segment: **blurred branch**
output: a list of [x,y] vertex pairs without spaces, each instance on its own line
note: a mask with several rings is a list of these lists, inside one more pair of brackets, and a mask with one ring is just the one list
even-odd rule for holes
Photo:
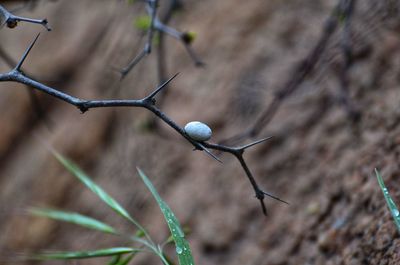
[[[148,35],[147,41],[142,51],[133,58],[129,64],[120,71],[122,80],[145,56],[151,53],[151,48],[153,37],[153,32],[156,31],[160,34],[165,34],[170,36],[176,39],[181,42],[184,46],[187,52],[194,62],[196,66],[204,66],[204,64],[190,46],[194,39],[193,33],[189,32],[181,32],[173,28],[168,26],[163,22],[159,18],[156,14],[156,5],[158,4],[152,5],[150,4],[151,0],[146,0],[147,4],[146,6],[147,12],[150,18],[150,23],[149,27],[147,31]],[[173,9],[172,7],[169,12],[169,16],[172,15]],[[178,2],[174,0],[172,4],[176,3]],[[166,17],[168,18],[166,21],[167,23],[170,18]]]
[[0,6],[0,27],[4,26],[5,25],[9,28],[15,28],[18,24],[18,22],[24,22],[36,24],[40,24],[41,25],[49,31],[52,29],[49,27],[47,19],[41,19],[43,20],[37,19],[32,19],[14,15],[8,11],[1,5]]
[[121,79],[122,79],[130,72],[132,68],[136,65],[146,56],[151,53],[152,48],[152,44],[154,32],[154,24],[155,22],[158,5],[158,0],[146,0],[146,9],[150,17],[150,24],[148,29],[147,30],[147,40],[141,52],[134,57],[129,64],[120,71],[121,75]]
[[158,87],[151,93],[147,96],[141,99],[117,99],[95,100],[86,100],[68,94],[51,87],[45,85],[25,75],[21,70],[23,64],[38,39],[39,34],[26,50],[14,69],[6,73],[0,74],[0,81],[16,82],[27,85],[35,89],[57,98],[78,108],[83,113],[92,108],[115,107],[140,107],[148,110],[177,132],[190,143],[194,146],[195,150],[202,150],[215,159],[220,160],[208,149],[229,153],[236,157],[240,163],[255,192],[256,198],[260,201],[263,212],[266,216],[267,212],[264,202],[265,197],[267,196],[279,201],[286,203],[286,202],[275,196],[262,190],[257,183],[254,177],[243,158],[243,154],[245,150],[257,144],[259,144],[269,139],[269,138],[262,139],[246,145],[237,147],[233,147],[206,142],[197,141],[189,137],[185,130],[177,124],[156,106],[156,101],[155,97],[178,75],[176,74]]

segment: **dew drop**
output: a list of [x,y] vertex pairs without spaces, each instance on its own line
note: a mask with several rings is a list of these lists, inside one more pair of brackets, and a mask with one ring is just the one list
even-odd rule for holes
[[394,210],[393,208],[392,213],[395,217],[398,217],[400,214],[399,210],[395,209]]
[[182,254],[183,251],[182,248],[181,248],[177,246],[176,249],[177,254]]

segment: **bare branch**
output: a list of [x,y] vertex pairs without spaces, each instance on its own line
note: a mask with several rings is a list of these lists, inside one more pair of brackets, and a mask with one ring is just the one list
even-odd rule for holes
[[18,22],[25,22],[42,25],[46,30],[51,31],[51,28],[49,27],[47,19],[32,19],[14,15],[8,11],[1,5],[0,6],[0,27],[5,25],[10,28],[14,28],[17,26]]
[[190,46],[193,40],[192,35],[188,32],[181,32],[175,29],[168,26],[160,20],[156,14],[157,1],[153,0],[148,0],[147,3],[146,9],[150,18],[150,23],[149,27],[147,31],[147,41],[142,51],[132,59],[130,63],[120,71],[121,73],[121,80],[146,56],[151,53],[152,47],[152,43],[154,31],[158,31],[160,34],[163,33],[172,37],[176,39],[181,42],[184,46],[187,52],[191,58],[194,62],[196,66],[203,66],[205,65],[199,58]]
[[121,75],[121,80],[125,78],[128,73],[145,57],[150,54],[152,50],[152,46],[154,31],[154,27],[158,5],[158,0],[146,0],[146,9],[149,14],[150,18],[150,24],[148,29],[147,30],[147,40],[141,52],[133,58],[129,64],[120,71]]
[[232,154],[238,159],[246,174],[255,192],[257,198],[260,200],[264,214],[268,213],[264,204],[264,196],[268,196],[279,201],[284,202],[284,201],[260,189],[252,174],[244,160],[243,155],[245,149],[256,144],[266,141],[268,138],[260,140],[245,146],[239,147],[232,147],[205,142],[196,141],[188,136],[184,129],[177,124],[156,106],[154,98],[177,74],[172,77],[163,84],[156,88],[154,91],[144,98],[135,100],[123,99],[87,100],[81,99],[40,83],[25,75],[21,72],[20,67],[30,52],[37,39],[37,36],[35,39],[27,49],[16,67],[9,72],[0,74],[0,81],[18,82],[29,86],[35,89],[57,98],[70,104],[78,108],[83,113],[92,108],[111,107],[140,107],[149,110],[165,123],[176,131],[190,143],[194,146],[195,150],[202,150],[212,157],[219,161],[220,161],[217,157],[208,150],[209,149],[220,151]]

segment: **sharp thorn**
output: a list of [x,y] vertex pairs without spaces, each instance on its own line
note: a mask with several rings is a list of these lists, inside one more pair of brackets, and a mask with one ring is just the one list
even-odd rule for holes
[[177,73],[171,77],[166,81],[154,90],[150,95],[145,98],[147,99],[151,99],[153,98],[164,88],[179,74],[179,72]]
[[244,150],[253,146],[259,144],[268,140],[272,138],[274,136],[269,136],[271,137],[267,137],[256,141],[246,145],[242,146],[237,149],[241,150]]
[[205,154],[207,154],[214,159],[222,164],[223,162],[216,156],[214,154],[201,144],[198,145],[207,153]]
[[30,52],[33,47],[38,39],[40,35],[40,32],[35,38],[30,45],[25,51],[21,59],[18,63],[16,67],[15,68],[16,71],[20,71],[20,69],[22,66],[22,65]]
[[269,197],[281,202],[289,205],[289,203],[271,194],[264,191],[262,191],[263,194]]
[[267,209],[263,200],[264,199],[260,199],[260,201],[263,213],[265,216],[269,216],[268,215]]

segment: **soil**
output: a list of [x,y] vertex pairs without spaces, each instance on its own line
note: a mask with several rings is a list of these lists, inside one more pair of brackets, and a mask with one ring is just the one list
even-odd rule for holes
[[[352,23],[351,45],[360,54],[348,71],[351,102],[361,110],[361,121],[353,122],[338,99],[341,94],[339,78],[342,55],[340,47],[342,24],[331,38],[316,67],[297,90],[283,102],[274,118],[257,137],[274,136],[271,140],[246,151],[245,158],[261,187],[291,204],[287,205],[267,198],[268,216],[264,216],[245,173],[235,158],[227,154],[219,154],[222,165],[199,151],[192,152],[191,145],[170,128],[160,122],[154,131],[148,126],[154,118],[150,112],[140,108],[93,109],[83,114],[74,107],[36,91],[45,115],[41,117],[32,105],[26,88],[18,83],[0,82],[0,264],[37,264],[17,261],[16,253],[31,253],[46,250],[81,250],[125,245],[125,241],[68,224],[27,216],[25,209],[31,206],[44,206],[79,212],[102,220],[126,231],[133,231],[132,227],[110,210],[57,162],[45,146],[50,145],[77,163],[149,230],[157,242],[162,242],[169,234],[158,207],[135,171],[138,166],[147,174],[184,226],[190,229],[188,237],[197,264],[264,265],[305,264],[400,264],[400,238],[374,174],[374,167],[379,169],[395,201],[400,204],[400,108],[400,4],[397,0],[357,1]],[[173,38],[166,37],[168,74],[181,73],[170,85],[160,107],[180,126],[194,120],[204,121],[213,129],[213,143],[243,132],[249,128],[293,75],[296,64],[308,55],[321,35],[324,23],[337,3],[333,0],[252,1],[226,0],[184,0],[183,9],[173,15],[170,25],[181,30],[189,30],[198,33],[192,47],[206,64],[204,68],[196,68],[182,45]],[[156,50],[139,63],[122,82],[114,69],[123,67],[144,46],[144,39],[132,23],[136,17],[145,12],[141,3],[130,5],[123,1],[88,0],[82,1],[40,1],[34,9],[21,11],[21,15],[48,19],[53,30],[49,34],[38,26],[21,23],[14,29],[1,28],[1,46],[16,61],[37,33],[43,32],[23,67],[26,72],[48,85],[82,98],[142,98],[158,85]],[[159,260],[148,254],[140,254],[131,264],[160,264]],[[98,259],[67,264],[106,264],[107,260]],[[0,72],[11,69],[0,59]],[[161,13],[168,1],[161,1]],[[171,246],[167,249],[172,255],[175,249]],[[62,261],[42,264],[66,264]]]

